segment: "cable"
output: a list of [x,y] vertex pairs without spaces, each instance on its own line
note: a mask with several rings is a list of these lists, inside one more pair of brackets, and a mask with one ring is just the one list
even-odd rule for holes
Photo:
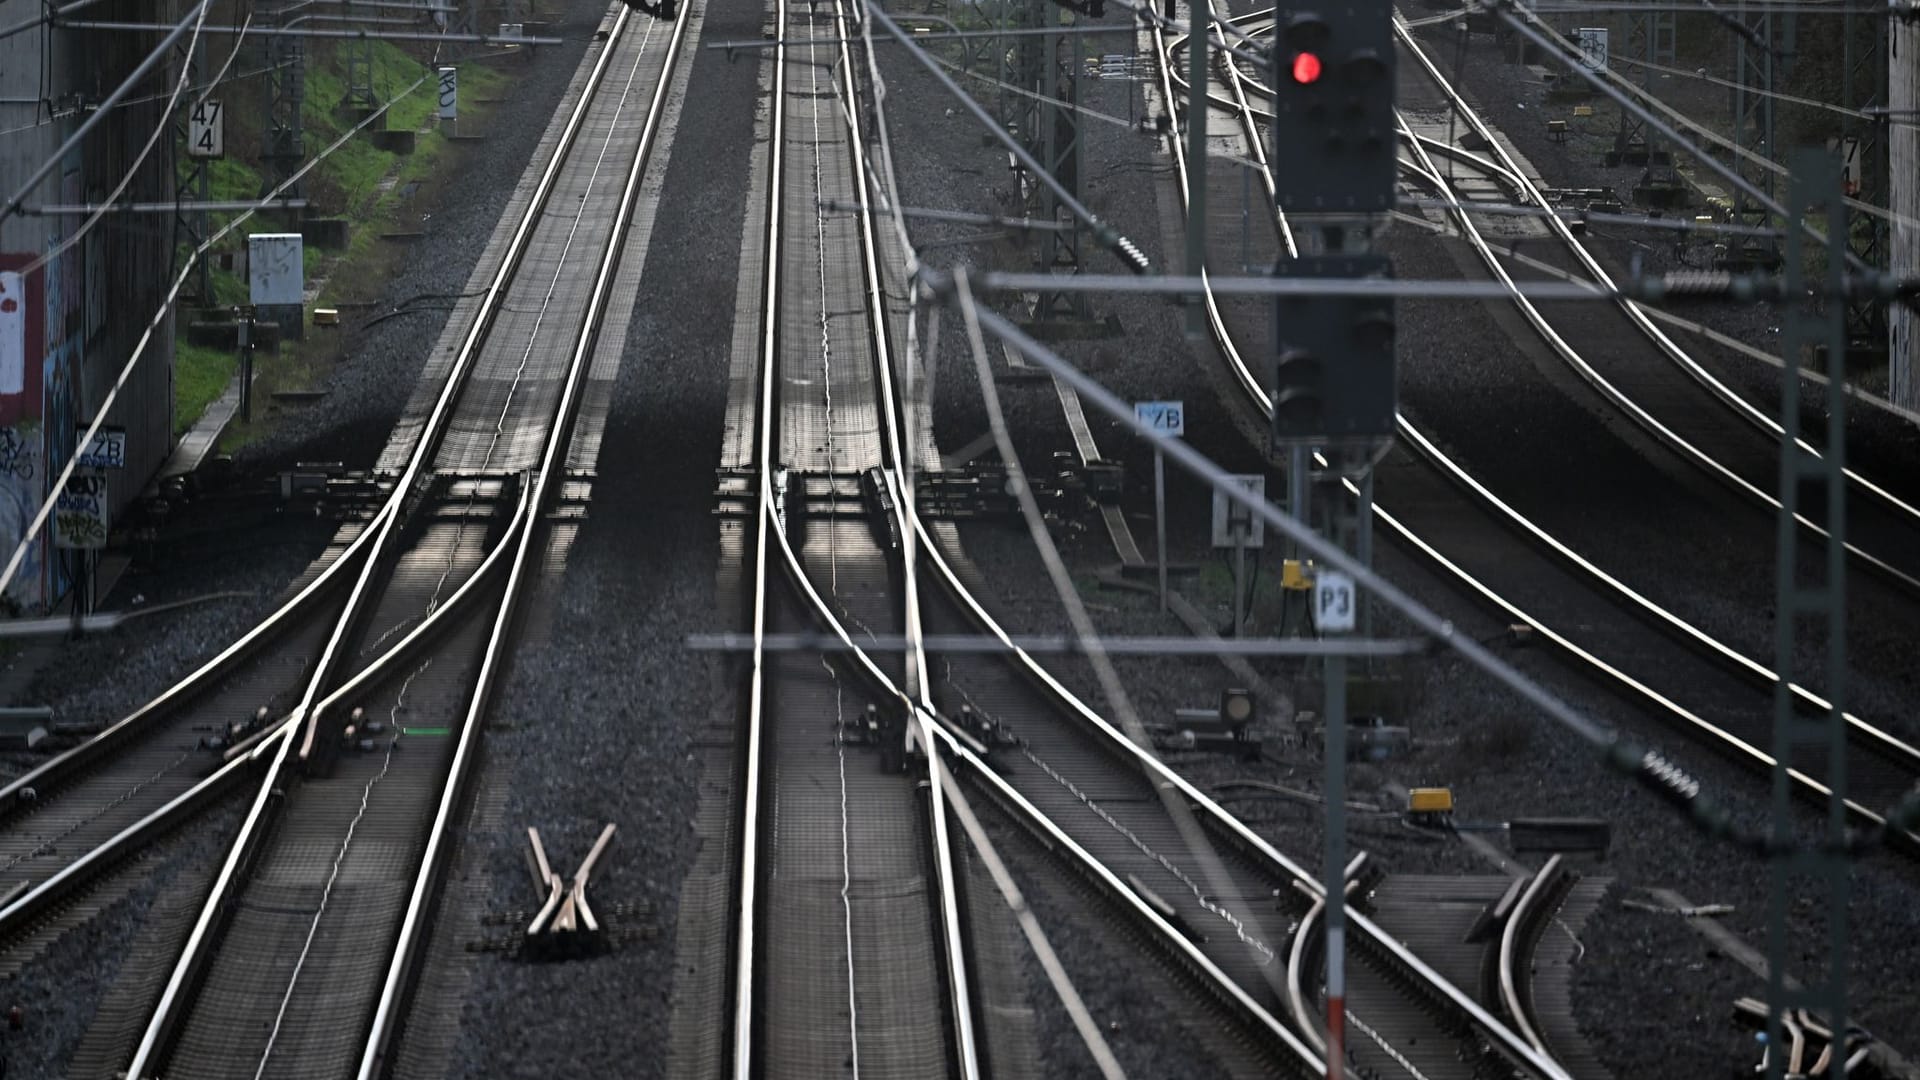
[[214,77],[200,93],[195,103],[196,109],[203,108],[213,88],[222,81],[234,62],[246,38],[253,19],[253,12],[250,8],[246,14],[238,36],[226,61]]

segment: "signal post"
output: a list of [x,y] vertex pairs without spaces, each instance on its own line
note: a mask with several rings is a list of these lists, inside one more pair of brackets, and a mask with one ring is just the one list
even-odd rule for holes
[[[1326,511],[1333,537],[1367,555],[1372,466],[1393,439],[1395,411],[1395,312],[1391,296],[1354,293],[1354,282],[1391,278],[1390,260],[1372,251],[1372,236],[1386,224],[1395,199],[1398,143],[1394,112],[1395,64],[1391,4],[1386,0],[1309,0],[1278,15],[1273,54],[1275,187],[1278,204],[1294,224],[1301,256],[1276,263],[1275,276],[1326,281],[1330,293],[1312,297],[1286,295],[1275,301],[1272,438],[1289,456],[1289,512],[1309,523],[1309,474],[1316,449],[1336,476],[1356,480],[1364,497],[1357,508],[1337,491]],[[1347,675],[1343,658],[1325,663],[1325,917],[1328,1012],[1327,1076],[1344,1076],[1345,714]],[[1352,609],[1363,606],[1349,583],[1317,582],[1314,610],[1317,632],[1342,633],[1353,630]],[[1346,597],[1340,619],[1329,618],[1337,594]]]

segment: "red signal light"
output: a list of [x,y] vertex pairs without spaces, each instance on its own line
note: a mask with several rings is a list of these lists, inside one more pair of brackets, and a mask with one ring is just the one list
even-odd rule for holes
[[1322,75],[1322,62],[1316,54],[1309,52],[1301,52],[1296,55],[1292,63],[1291,73],[1296,84],[1307,85],[1317,82]]

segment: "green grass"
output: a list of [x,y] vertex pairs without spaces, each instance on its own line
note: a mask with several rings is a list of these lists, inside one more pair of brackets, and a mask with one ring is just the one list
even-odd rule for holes
[[[429,67],[390,42],[375,42],[373,49],[372,91],[379,102],[392,102],[386,113],[367,127],[420,132],[411,156],[380,151],[366,135],[355,136],[330,153],[306,177],[305,188],[313,213],[346,217],[351,223],[349,246],[342,252],[307,251],[308,275],[331,274],[319,304],[325,306],[355,299],[368,287],[368,276],[350,268],[375,268],[384,256],[375,243],[380,232],[392,228],[408,203],[397,194],[409,181],[430,179],[440,171],[451,145],[443,133],[429,126],[438,102],[431,77],[403,97],[398,96],[430,73]],[[309,51],[302,119],[307,153],[318,154],[359,121],[344,108],[347,91],[345,47],[327,43]],[[176,342],[175,405],[176,434],[187,431],[230,381],[236,361],[233,355],[189,345],[182,339]],[[264,171],[256,163],[264,141],[254,112],[229,113],[227,144],[230,157],[209,164],[210,196],[215,199],[254,199],[265,193]],[[460,75],[463,119],[490,111],[476,100],[503,97],[517,80],[482,63],[462,65]],[[307,346],[289,344],[284,353],[261,369],[261,382],[297,387],[311,381]],[[243,273],[213,270],[211,305],[224,308],[247,303],[247,283]],[[221,250],[242,252],[248,231],[278,231],[284,224],[276,215],[254,216],[221,243]],[[228,449],[258,435],[265,426],[258,422],[250,432],[233,431],[223,442]],[[210,224],[216,231],[238,215],[215,215]],[[391,173],[397,183],[383,194],[377,186]]]
[[175,344],[175,402],[174,433],[176,437],[190,429],[209,405],[221,395],[232,378],[237,362],[234,352],[194,345],[182,340]]

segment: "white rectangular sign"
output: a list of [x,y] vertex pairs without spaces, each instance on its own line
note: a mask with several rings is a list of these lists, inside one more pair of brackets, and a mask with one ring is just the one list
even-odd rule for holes
[[303,301],[304,275],[304,258],[303,239],[300,234],[253,234],[248,237],[248,266],[251,303],[255,305],[300,305]]
[[108,531],[107,482],[105,476],[76,474],[70,478],[66,486],[57,497],[54,517],[55,547],[65,549],[100,549],[106,546]]
[[[1237,546],[1258,549],[1264,545],[1264,521],[1245,506],[1228,498],[1224,492],[1216,488],[1213,493],[1212,512],[1212,546],[1219,548],[1231,548]],[[1264,500],[1265,475],[1234,475],[1231,479]]]
[[1356,624],[1357,601],[1354,580],[1345,573],[1329,570],[1321,570],[1316,573],[1314,584],[1314,624],[1321,633],[1353,631]]
[[187,154],[190,158],[203,159],[216,159],[224,157],[224,112],[221,101],[206,100],[193,104],[189,114]]
[[1184,403],[1177,401],[1156,401],[1152,402],[1136,402],[1134,407],[1137,420],[1158,434],[1177,436],[1184,436]]
[[[93,469],[123,468],[126,463],[126,432],[124,428],[111,428],[103,427],[77,455],[79,467]],[[85,434],[83,429],[76,434]]]
[[23,392],[26,360],[27,297],[23,278],[15,271],[0,272],[0,394],[19,394]]
[[1609,51],[1609,29],[1602,27],[1585,27],[1576,29],[1577,38],[1581,53],[1581,63],[1586,67],[1593,70],[1603,70],[1608,67]]
[[438,117],[444,120],[452,120],[457,118],[457,67],[441,67],[438,69],[439,103]]
[[1843,193],[1848,197],[1854,197],[1859,194],[1861,182],[1862,168],[1859,139],[1854,136],[1827,139],[1828,149],[1840,155],[1842,167]]

